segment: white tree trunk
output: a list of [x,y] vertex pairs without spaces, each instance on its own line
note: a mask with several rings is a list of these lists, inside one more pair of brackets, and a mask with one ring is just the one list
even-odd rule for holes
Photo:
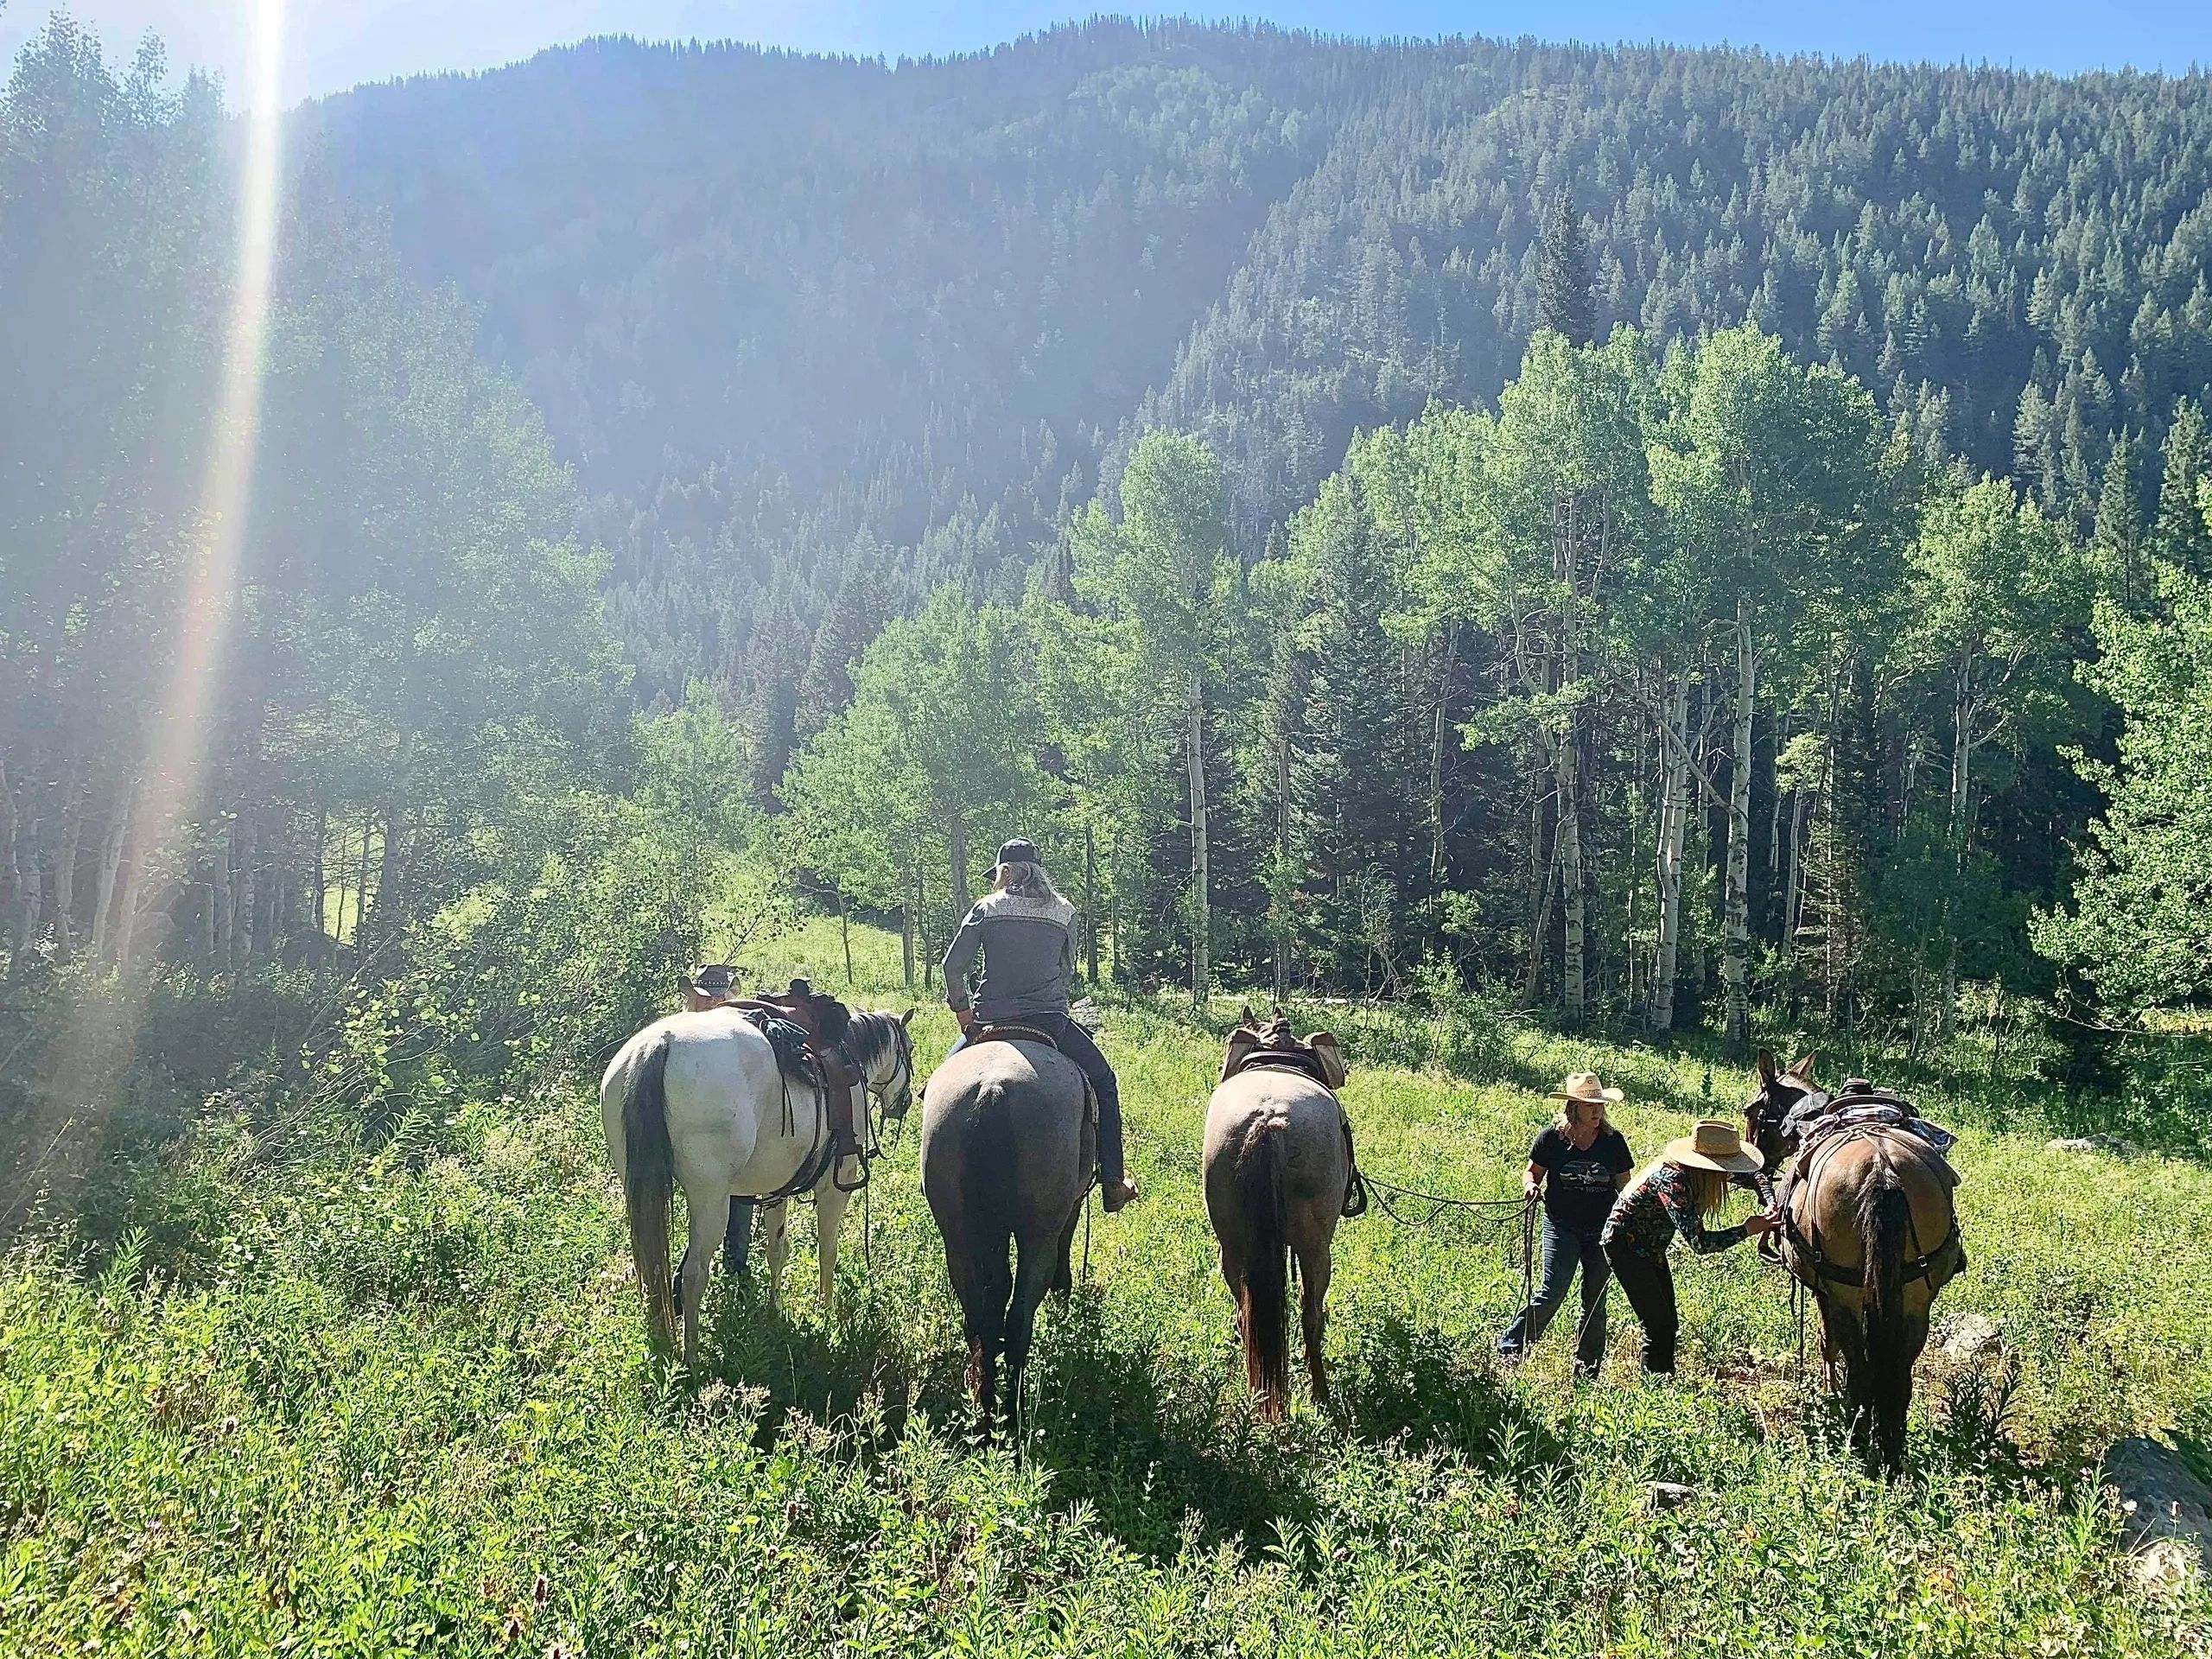
[[1446,832],[1444,806],[1444,779],[1452,674],[1456,655],[1456,623],[1446,624],[1434,683],[1434,701],[1428,786],[1429,825],[1431,835],[1430,878],[1433,883],[1441,887],[1446,869]]
[[966,823],[956,815],[950,829],[948,839],[948,870],[955,911],[954,925],[965,915],[972,902],[969,864],[969,858]]
[[18,850],[16,816],[4,760],[0,759],[0,981],[13,976],[17,951],[15,942],[21,930],[18,922],[24,898],[25,883]]
[[1970,769],[1974,747],[1971,668],[1962,671],[1954,715],[1955,730],[1950,795],[1950,831],[1954,864],[1951,900],[1946,919],[1946,957],[1936,1018],[1938,1040],[1948,1041],[1955,1029],[1960,969],[1960,908],[1964,898],[1964,874],[1970,834]]
[[84,821],[84,794],[81,773],[73,768],[70,781],[65,785],[61,829],[53,862],[53,908],[55,938],[60,954],[66,958],[76,948],[75,880]]
[[1740,601],[1736,632],[1738,668],[1730,794],[1729,836],[1726,864],[1722,969],[1726,1002],[1725,1044],[1729,1053],[1738,1057],[1748,1052],[1748,982],[1750,944],[1748,903],[1749,845],[1751,826],[1750,808],[1752,729],[1757,687],[1757,666],[1747,616]]
[[121,866],[129,831],[130,813],[137,790],[135,780],[110,820],[107,835],[103,844],[96,887],[92,948],[94,958],[104,958],[110,938],[111,908],[118,874]]
[[1565,904],[1561,994],[1564,1020],[1569,1027],[1580,1025],[1586,1015],[1586,904],[1579,824],[1579,745],[1573,717],[1570,715],[1555,752],[1555,775],[1559,795],[1557,842],[1559,867]]
[[1210,872],[1207,828],[1208,815],[1204,736],[1204,683],[1202,672],[1193,671],[1189,685],[1187,748],[1192,831],[1192,989],[1194,1003],[1203,1007],[1211,983],[1210,938]]
[[1689,677],[1687,671],[1677,677],[1669,690],[1661,717],[1667,726],[1662,740],[1662,785],[1657,854],[1657,938],[1651,1001],[1650,1027],[1661,1033],[1673,1030],[1681,931],[1682,865],[1691,807],[1689,757],[1687,734]]

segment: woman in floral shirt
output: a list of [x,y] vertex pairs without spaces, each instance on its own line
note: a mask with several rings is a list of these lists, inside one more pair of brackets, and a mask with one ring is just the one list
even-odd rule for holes
[[1621,1193],[1605,1224],[1602,1241],[1614,1274],[1643,1327],[1643,1363],[1647,1372],[1673,1373],[1679,1318],[1667,1250],[1677,1235],[1698,1255],[1722,1251],[1780,1224],[1766,1209],[1736,1226],[1708,1230],[1704,1219],[1720,1207],[1732,1179],[1750,1178],[1765,1206],[1772,1202],[1760,1157],[1745,1148],[1734,1126],[1721,1121],[1698,1122],[1692,1135],[1669,1143],[1658,1159]]

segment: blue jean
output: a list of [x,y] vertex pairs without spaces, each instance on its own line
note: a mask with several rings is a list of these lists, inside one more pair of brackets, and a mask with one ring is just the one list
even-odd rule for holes
[[1580,1264],[1582,1276],[1582,1314],[1576,1354],[1577,1370],[1594,1374],[1602,1362],[1606,1338],[1605,1296],[1611,1271],[1596,1229],[1584,1234],[1564,1226],[1547,1211],[1543,1217],[1541,1262],[1535,1295],[1497,1340],[1497,1350],[1502,1356],[1516,1356],[1540,1338],[1567,1298]]
[[[1118,1184],[1124,1177],[1124,1147],[1116,1076],[1087,1031],[1064,1014],[1025,1017],[1014,1022],[1036,1027],[1052,1038],[1062,1053],[1077,1065],[1090,1083],[1098,1103],[1098,1160],[1101,1177],[1109,1185]],[[948,1058],[968,1044],[965,1034],[957,1038],[947,1052]]]

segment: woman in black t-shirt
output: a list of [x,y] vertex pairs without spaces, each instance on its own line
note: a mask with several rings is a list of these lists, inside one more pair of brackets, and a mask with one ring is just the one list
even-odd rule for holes
[[1624,1098],[1620,1090],[1604,1087],[1596,1072],[1573,1072],[1549,1098],[1560,1103],[1560,1116],[1535,1140],[1523,1180],[1528,1197],[1543,1196],[1541,1259],[1535,1296],[1498,1338],[1500,1358],[1514,1362],[1541,1336],[1572,1288],[1578,1264],[1581,1268],[1583,1314],[1579,1328],[1575,1366],[1578,1376],[1594,1376],[1603,1358],[1605,1338],[1605,1297],[1610,1269],[1600,1239],[1617,1194],[1630,1179],[1635,1162],[1624,1137],[1607,1121],[1606,1106]]

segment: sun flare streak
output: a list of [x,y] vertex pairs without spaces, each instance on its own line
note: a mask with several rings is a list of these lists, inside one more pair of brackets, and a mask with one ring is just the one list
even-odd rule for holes
[[[219,717],[217,707],[237,606],[238,577],[251,505],[281,207],[282,178],[280,83],[284,0],[251,0],[253,38],[237,203],[235,265],[197,524],[200,542],[179,598],[165,688],[143,734],[136,781],[127,799],[129,873],[119,897],[109,955],[121,978],[113,999],[89,1001],[68,1033],[58,1090],[86,1137],[97,1131],[86,1115],[105,1114],[133,1051],[148,1003],[151,978],[138,968],[133,936],[139,918],[164,910],[175,895],[176,868],[187,855],[178,839],[197,804]],[[136,941],[141,953],[155,942]]]
[[179,610],[176,657],[168,689],[149,741],[146,773],[149,797],[140,821],[149,836],[160,836],[175,814],[188,807],[202,770],[213,722],[210,702],[218,685],[232,618],[236,578],[251,510],[280,210],[282,115],[279,86],[284,0],[254,0],[253,41],[245,149],[238,197],[237,257],[201,518],[206,540]]

